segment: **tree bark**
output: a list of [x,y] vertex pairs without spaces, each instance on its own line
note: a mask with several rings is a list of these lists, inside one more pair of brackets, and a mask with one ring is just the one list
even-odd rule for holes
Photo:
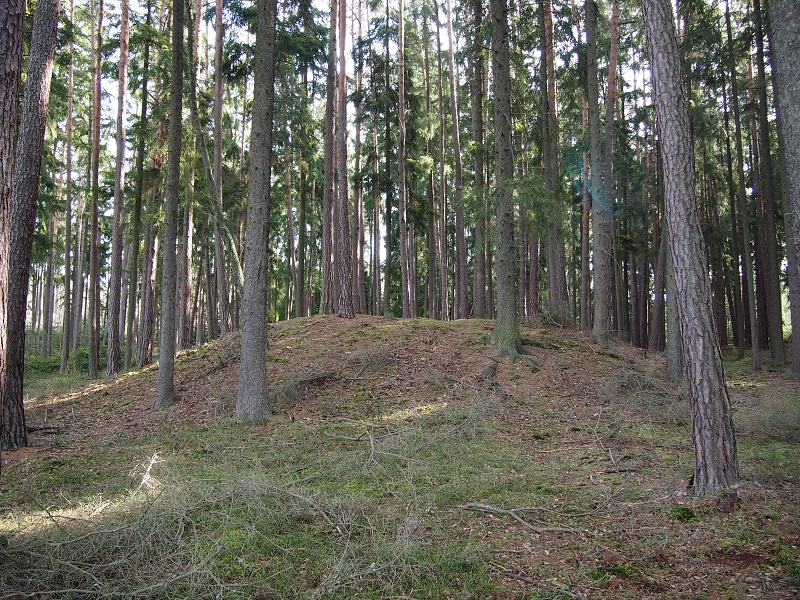
[[167,173],[165,211],[162,240],[163,251],[161,308],[157,397],[154,405],[154,409],[164,409],[174,404],[176,398],[174,386],[174,366],[176,335],[176,254],[177,218],[180,190],[180,166],[182,139],[182,113],[184,46],[184,0],[173,0],[172,53],[170,83],[170,103],[168,133]]
[[441,313],[441,319],[450,320],[450,301],[448,275],[447,232],[447,204],[445,166],[445,134],[443,78],[442,55],[438,1],[434,0],[434,9],[436,30],[437,52],[437,75],[439,126],[439,175],[438,212],[435,207],[433,212],[438,213],[438,222],[435,226],[435,233],[438,243],[439,284]]
[[333,210],[336,203],[335,161],[336,143],[335,135],[337,88],[337,32],[338,0],[331,0],[331,7],[326,88],[326,101],[324,121],[324,194],[323,201],[321,275],[322,282],[321,299],[319,310],[320,314],[330,314],[333,310],[333,283],[334,275],[332,267],[333,242],[332,235]]
[[[50,250],[47,262],[46,273],[43,292],[43,331],[41,351],[41,356],[46,358],[50,356],[52,352],[52,341],[54,308],[55,292],[54,285],[55,257],[58,238],[58,218],[54,215],[50,220],[49,228],[50,238]],[[58,196],[60,202],[60,195],[61,185],[60,183]],[[61,182],[63,182],[63,170]]]
[[[11,202],[14,156],[14,140],[16,131],[22,58],[25,9],[26,3],[21,0],[0,0],[0,73],[0,399],[4,398],[6,378],[7,324],[8,288],[8,276],[12,206]],[[0,407],[0,423],[2,420],[2,407]],[[0,457],[0,470],[3,463]]]
[[277,7],[276,0],[257,0],[257,30],[254,73],[253,119],[251,136],[250,161],[245,243],[245,265],[246,271],[242,311],[242,349],[236,412],[238,418],[253,421],[269,418],[271,412],[267,392],[266,356],[267,350],[266,324],[267,320],[267,256],[264,250],[269,245],[269,201],[271,185],[276,13]]
[[124,173],[126,138],[125,133],[125,105],[127,96],[128,45],[130,32],[128,0],[121,0],[121,15],[118,78],[118,93],[116,143],[117,148],[116,159],[113,224],[112,231],[111,272],[109,284],[108,315],[107,325],[108,331],[108,347],[106,373],[111,376],[121,369],[121,330],[119,326],[122,278],[123,227],[125,206],[124,197]]
[[89,259],[90,264],[89,283],[89,330],[88,373],[89,377],[97,377],[99,373],[100,323],[100,280],[99,249],[99,183],[100,133],[100,121],[102,94],[102,38],[103,0],[99,0],[98,13],[94,13],[95,1],[91,3],[96,27],[92,38],[94,42],[93,54],[94,58],[94,70],[92,110],[91,211],[91,215]]
[[736,442],[722,359],[716,335],[711,304],[711,292],[705,260],[705,249],[699,222],[695,192],[694,162],[688,108],[671,4],[668,0],[643,0],[642,5],[655,94],[655,103],[663,147],[662,157],[665,181],[665,202],[674,274],[684,361],[684,371],[688,387],[692,419],[692,435],[695,452],[694,486],[698,495],[729,488],[739,481]]
[[603,347],[607,346],[610,321],[610,312],[612,296],[612,213],[611,198],[604,197],[602,147],[600,133],[599,102],[597,63],[597,14],[594,0],[586,0],[588,114],[591,169],[590,179],[591,207],[593,226],[593,252],[594,308],[592,338]]
[[336,314],[341,317],[350,318],[354,316],[350,243],[349,191],[347,167],[347,115],[346,60],[345,46],[346,42],[346,0],[338,0],[339,33],[338,38],[339,49],[338,56],[339,63],[338,86],[337,148],[336,157],[338,177],[337,188],[337,203],[335,212],[337,219],[334,243],[336,256],[335,261],[337,272],[337,303]]
[[557,113],[553,39],[552,6],[550,0],[544,0],[542,7],[542,40],[543,44],[542,63],[543,138],[544,154],[545,180],[553,208],[548,216],[545,240],[548,275],[547,281],[548,291],[548,310],[557,322],[565,323],[571,320],[570,307],[567,286],[564,227],[559,188],[559,139]]
[[401,283],[401,297],[402,317],[407,318],[411,317],[409,290],[409,270],[407,212],[406,154],[406,125],[405,46],[405,9],[404,0],[399,0],[398,25],[398,105],[399,119],[398,142],[398,201],[400,249]]
[[497,319],[490,340],[502,353],[517,356],[521,345],[517,304],[517,294],[514,263],[515,244],[514,207],[511,180],[514,175],[512,139],[511,85],[508,17],[507,0],[491,0],[492,49],[494,84],[495,136],[495,180],[497,200],[496,231],[497,311]]
[[474,187],[478,208],[475,215],[474,256],[473,267],[473,316],[477,318],[485,318],[487,314],[486,281],[486,255],[484,246],[486,235],[485,194],[486,183],[485,176],[485,125],[483,115],[484,106],[483,83],[485,65],[483,57],[483,3],[479,0],[471,1],[474,22],[473,27],[474,36],[472,50],[469,55],[472,68],[472,77],[470,83],[472,100],[471,106],[472,135],[474,147]]
[[454,175],[455,198],[456,269],[455,287],[456,295],[456,318],[464,319],[469,316],[468,283],[467,272],[466,245],[464,223],[463,166],[461,151],[459,121],[459,109],[457,87],[457,75],[454,57],[455,52],[452,22],[452,0],[447,0],[447,13],[448,57],[453,148],[455,166]]
[[143,262],[142,273],[142,287],[141,302],[137,340],[137,351],[136,364],[137,368],[141,368],[151,363],[154,343],[155,329],[155,313],[156,305],[155,292],[157,272],[158,240],[156,228],[151,210],[155,211],[158,207],[155,200],[155,189],[151,187],[148,200],[148,219],[145,225]]
[[742,148],[738,88],[738,78],[736,73],[729,6],[729,0],[726,0],[726,14],[727,44],[729,56],[729,66],[731,81],[734,125],[735,129],[734,138],[736,154],[738,185],[737,201],[738,209],[739,227],[742,233],[742,249],[743,251],[746,289],[746,298],[749,310],[749,318],[753,342],[751,346],[754,370],[760,370],[762,366],[761,353],[758,342],[759,324],[756,317],[755,293],[750,224],[746,203],[743,152]]
[[800,105],[797,100],[800,96],[800,7],[794,0],[768,0],[768,5],[772,35],[772,65],[774,72],[776,105],[783,158],[783,173],[786,181],[784,210],[786,231],[787,260],[789,267],[790,304],[792,315],[792,372],[800,375]]
[[[216,0],[215,9],[215,65],[214,94],[214,135],[213,158],[213,195],[216,209],[223,214],[222,134],[223,104],[223,92],[222,57],[224,38],[224,26],[222,16],[223,0]],[[216,218],[215,223],[215,270],[217,278],[217,292],[219,304],[220,331],[223,336],[232,330],[229,286],[225,258],[225,245],[222,219]],[[229,253],[236,252],[232,248]]]
[[28,445],[23,402],[23,389],[26,310],[32,248],[44,137],[47,120],[50,85],[54,59],[59,12],[59,0],[38,0],[34,18],[24,95],[21,105],[21,115],[15,151],[11,197],[12,206],[8,281],[8,311],[6,356],[7,368],[2,410],[2,450]]
[[[69,359],[71,347],[71,319],[72,315],[71,298],[72,263],[72,171],[73,137],[74,73],[74,42],[71,38],[69,47],[70,61],[68,70],[67,99],[66,148],[66,191],[65,240],[64,308],[62,322],[62,336],[60,370],[60,374],[66,374],[69,369]],[[74,0],[70,0],[70,21],[74,22]],[[0,368],[0,378],[3,378],[2,367]]]

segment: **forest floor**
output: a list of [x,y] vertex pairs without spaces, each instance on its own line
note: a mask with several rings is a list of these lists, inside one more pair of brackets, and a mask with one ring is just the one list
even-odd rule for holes
[[528,355],[512,363],[488,343],[492,321],[314,317],[270,325],[269,373],[275,416],[263,424],[240,424],[234,418],[240,339],[237,334],[180,354],[176,361],[177,404],[165,411],[152,411],[156,387],[156,367],[61,390],[57,375],[37,381],[26,404],[32,447],[4,453],[0,502],[0,598],[176,597],[203,598],[671,598],[679,599],[800,598],[800,381],[775,369],[753,373],[744,362],[725,362],[738,437],[742,483],[734,493],[695,498],[689,484],[694,462],[686,395],[666,382],[664,357],[615,342],[605,351],[580,332],[539,323],[521,327]]

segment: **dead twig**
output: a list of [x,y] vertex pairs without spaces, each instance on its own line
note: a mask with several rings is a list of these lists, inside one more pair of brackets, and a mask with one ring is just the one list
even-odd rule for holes
[[539,534],[551,532],[560,533],[572,533],[578,535],[580,531],[572,528],[554,527],[535,527],[517,514],[517,512],[535,510],[531,508],[515,509],[504,509],[484,504],[476,503],[472,503],[463,507],[463,509],[510,516],[527,529]]
[[537,581],[495,564],[490,563],[500,574],[519,580],[545,592],[557,595],[564,595],[577,600],[587,600],[585,596],[570,591],[561,586],[549,586]]

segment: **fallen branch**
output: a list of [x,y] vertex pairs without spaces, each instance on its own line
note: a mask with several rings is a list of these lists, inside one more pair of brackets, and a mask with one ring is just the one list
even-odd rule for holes
[[535,527],[519,516],[516,512],[525,511],[529,511],[533,510],[532,508],[514,509],[504,509],[485,504],[473,503],[465,506],[465,510],[471,510],[476,511],[510,516],[524,527],[538,534],[550,532],[580,534],[579,530],[571,528],[553,527]]
[[574,593],[560,586],[549,586],[499,566],[500,565],[491,564],[501,574],[521,581],[537,588],[545,592],[557,595],[564,595],[577,600],[587,600],[586,597],[578,593]]

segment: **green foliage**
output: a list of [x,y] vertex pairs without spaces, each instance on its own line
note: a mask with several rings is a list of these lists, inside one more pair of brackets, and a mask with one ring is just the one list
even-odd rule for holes
[[669,519],[681,522],[688,522],[696,520],[697,518],[694,511],[686,506],[678,505],[672,505],[667,509],[666,514]]

